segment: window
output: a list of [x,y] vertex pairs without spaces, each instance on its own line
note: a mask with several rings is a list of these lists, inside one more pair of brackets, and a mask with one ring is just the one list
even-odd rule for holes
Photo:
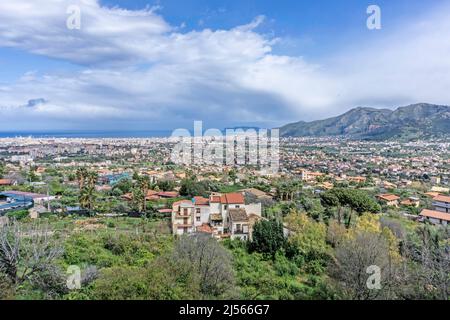
[[236,205],[236,208],[239,209],[240,207],[240,205]]
[[184,209],[183,210],[184,215],[188,215],[188,209],[186,208]]
[[224,205],[224,206],[225,211],[228,207],[228,205]]
[[201,209],[200,208],[196,208],[196,213],[201,213]]
[[196,216],[196,221],[199,222],[200,222],[201,218],[199,215],[197,218]]

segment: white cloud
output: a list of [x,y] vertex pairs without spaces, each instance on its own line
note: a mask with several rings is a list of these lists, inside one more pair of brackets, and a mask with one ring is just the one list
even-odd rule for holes
[[[16,0],[0,2],[0,46],[18,48],[33,53],[64,60],[84,66],[84,70],[73,74],[43,75],[33,71],[26,74],[14,84],[0,87],[0,125],[4,130],[83,128],[120,127],[125,130],[127,125],[142,129],[173,127],[190,124],[192,120],[203,120],[212,125],[223,126],[244,123],[261,123],[277,125],[283,122],[337,114],[357,105],[378,106],[383,107],[422,101],[450,104],[450,44],[447,40],[450,34],[449,10],[438,10],[422,17],[420,22],[411,21],[389,32],[389,36],[375,42],[363,39],[359,48],[349,48],[338,54],[330,54],[330,59],[319,64],[309,62],[302,58],[276,55],[271,51],[276,40],[259,33],[255,30],[265,19],[261,16],[246,25],[227,30],[208,30],[184,32],[170,25],[152,8],[135,11],[100,6],[96,0],[78,0],[82,15],[81,31],[66,29],[66,7],[75,4],[73,0],[46,0],[40,1]],[[28,101],[40,101],[30,107]]]

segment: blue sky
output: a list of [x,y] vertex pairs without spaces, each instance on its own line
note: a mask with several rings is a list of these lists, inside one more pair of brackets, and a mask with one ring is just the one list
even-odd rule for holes
[[[192,126],[193,120],[203,120],[207,125],[220,128],[241,125],[276,126],[296,120],[311,120],[336,115],[356,106],[391,107],[418,102],[449,104],[450,67],[448,62],[450,30],[450,2],[446,0],[421,1],[403,0],[345,0],[341,1],[323,0],[314,1],[270,0],[162,0],[158,1],[130,0],[44,0],[40,1],[18,0],[11,3],[0,3],[0,131],[40,130],[147,129],[169,129]],[[381,7],[382,30],[368,30],[366,9],[371,3]],[[65,27],[68,6],[75,4],[81,9],[81,30],[70,30]]]

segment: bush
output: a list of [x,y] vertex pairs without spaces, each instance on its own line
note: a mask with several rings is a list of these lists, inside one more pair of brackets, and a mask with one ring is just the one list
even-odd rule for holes
[[29,213],[28,210],[21,210],[19,211],[14,211],[7,213],[6,217],[12,218],[17,220],[21,220],[25,219],[29,217]]

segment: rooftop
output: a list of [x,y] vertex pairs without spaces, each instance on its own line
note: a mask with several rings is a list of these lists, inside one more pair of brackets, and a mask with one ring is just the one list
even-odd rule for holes
[[441,220],[448,221],[450,222],[450,214],[438,211],[432,210],[424,209],[421,213],[420,215],[425,217],[437,219]]
[[245,209],[241,208],[237,209],[230,209],[229,212],[230,217],[231,221],[248,221],[248,217]]

